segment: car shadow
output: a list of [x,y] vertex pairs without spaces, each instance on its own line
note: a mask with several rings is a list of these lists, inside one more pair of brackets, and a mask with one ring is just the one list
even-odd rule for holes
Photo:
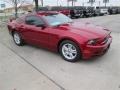
[[[45,53],[48,54],[55,55],[53,56],[60,57],[62,61],[63,60],[64,60],[60,55],[58,52],[55,52],[42,47],[30,44],[25,44],[25,46],[38,50],[40,50],[40,51]],[[76,62],[72,62],[75,63],[88,63],[101,62],[99,61],[104,60],[102,59],[107,52],[106,53],[102,54],[104,55],[94,56],[89,59],[80,59]],[[66,60],[66,62],[67,62],[67,61]]]
[[[76,62],[73,63],[89,63],[98,62],[104,59],[102,59],[107,53],[107,52],[101,55],[95,56],[94,56],[89,59],[80,59]],[[42,47],[40,47],[35,45],[29,44],[25,44],[28,46],[32,48],[34,48],[38,50],[42,51],[48,54],[52,54],[57,56],[60,57],[61,57],[61,59],[65,60],[60,56],[59,52],[55,52]]]
[[28,44],[25,45],[35,49],[43,51],[47,53],[52,53],[56,55],[59,55],[59,53],[53,51],[46,48],[41,47],[36,45]]

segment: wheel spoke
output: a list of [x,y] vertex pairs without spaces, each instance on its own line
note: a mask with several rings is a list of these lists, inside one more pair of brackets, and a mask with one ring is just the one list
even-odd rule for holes
[[63,46],[64,50],[68,51],[68,47],[67,46]]
[[72,58],[74,57],[72,53],[69,53],[71,59]]
[[71,49],[72,49],[73,46],[70,44],[68,44],[68,48]]
[[75,50],[71,50],[71,53],[76,54],[78,52]]

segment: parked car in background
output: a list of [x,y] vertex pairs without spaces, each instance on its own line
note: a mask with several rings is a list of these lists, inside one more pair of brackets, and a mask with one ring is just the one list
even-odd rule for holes
[[61,13],[67,16],[71,15],[70,14],[70,10],[66,7],[62,7],[60,6],[61,7],[56,6],[55,8],[55,6],[51,8],[51,11],[56,11]]
[[7,26],[8,26],[9,33],[11,34],[16,45],[20,46],[24,44],[25,43],[27,43],[39,46],[45,48],[46,48],[52,51],[59,52],[64,59],[70,62],[74,62],[82,58],[85,59],[91,58],[93,56],[104,54],[109,48],[112,41],[112,37],[110,35],[111,32],[107,29],[102,27],[86,23],[72,21],[70,18],[60,13],[51,11],[43,11],[45,12],[30,13],[26,15],[20,17],[15,20],[11,21],[9,21]]
[[118,14],[118,12],[119,8],[117,7],[108,7],[108,11],[110,15],[114,14]]
[[51,7],[39,7],[39,11],[56,11],[61,13],[67,16],[71,15],[70,14],[70,10],[66,7],[53,6]]
[[118,7],[117,11],[118,13],[116,14],[120,14],[120,7]]
[[90,17],[94,16],[94,7],[86,7],[86,11],[89,18]]
[[70,11],[70,17],[72,18],[76,18],[83,17],[83,7],[81,6],[76,6],[72,7],[68,7],[68,8]]
[[94,7],[84,7],[83,10],[83,17],[90,17],[94,16]]
[[86,17],[101,16],[109,14],[111,15],[112,14],[119,14],[120,12],[120,7],[98,7],[100,6],[96,7],[84,6],[72,6],[74,7],[71,6],[67,7],[63,6],[65,7],[61,6],[54,6],[50,7],[49,6],[45,7],[39,7],[39,11],[56,11],[62,13],[67,16],[68,16],[72,18]]
[[108,14],[108,8],[106,7],[95,7],[95,16],[102,16],[106,14]]
[[[39,6],[38,11],[48,11],[48,8],[46,7],[40,7]],[[35,11],[35,10],[36,9],[32,10]]]

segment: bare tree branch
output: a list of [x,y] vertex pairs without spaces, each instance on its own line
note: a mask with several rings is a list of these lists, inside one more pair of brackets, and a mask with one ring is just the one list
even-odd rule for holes
[[14,3],[8,0],[4,0],[5,3],[9,3],[10,5],[14,5]]
[[28,0],[4,0],[4,2],[8,3],[14,7],[15,9],[15,15],[17,19],[18,8],[19,10],[21,6],[22,7],[23,4],[29,2]]
[[21,2],[20,3],[17,7],[19,8],[17,9],[21,8],[22,5],[28,1],[25,0]]

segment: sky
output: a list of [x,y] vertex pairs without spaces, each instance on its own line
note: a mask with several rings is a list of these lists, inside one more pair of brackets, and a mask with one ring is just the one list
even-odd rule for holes
[[[67,0],[42,0],[44,1],[44,6],[48,6],[46,5],[53,6],[57,6],[57,1],[58,1],[58,5],[61,6],[66,6],[67,4]],[[85,7],[86,6],[90,6],[90,4],[86,3],[90,0],[76,0],[78,1],[74,4],[77,6],[82,6],[84,2]],[[107,6],[120,6],[120,0],[109,0],[109,4],[108,2]],[[104,5],[103,0],[96,0],[96,3],[95,1],[94,6],[98,6],[99,4],[99,2],[101,2],[100,5],[103,6]],[[0,4],[5,4],[3,3],[7,4],[6,5],[6,8],[11,7],[13,6],[8,3],[6,3],[4,1],[5,0],[0,0]],[[32,5],[33,1],[33,0],[29,0],[29,1]],[[71,3],[68,4],[71,5]],[[0,8],[1,10],[1,5]],[[39,1],[40,1],[41,0],[39,0]],[[39,4],[40,4],[40,3],[39,2]]]

